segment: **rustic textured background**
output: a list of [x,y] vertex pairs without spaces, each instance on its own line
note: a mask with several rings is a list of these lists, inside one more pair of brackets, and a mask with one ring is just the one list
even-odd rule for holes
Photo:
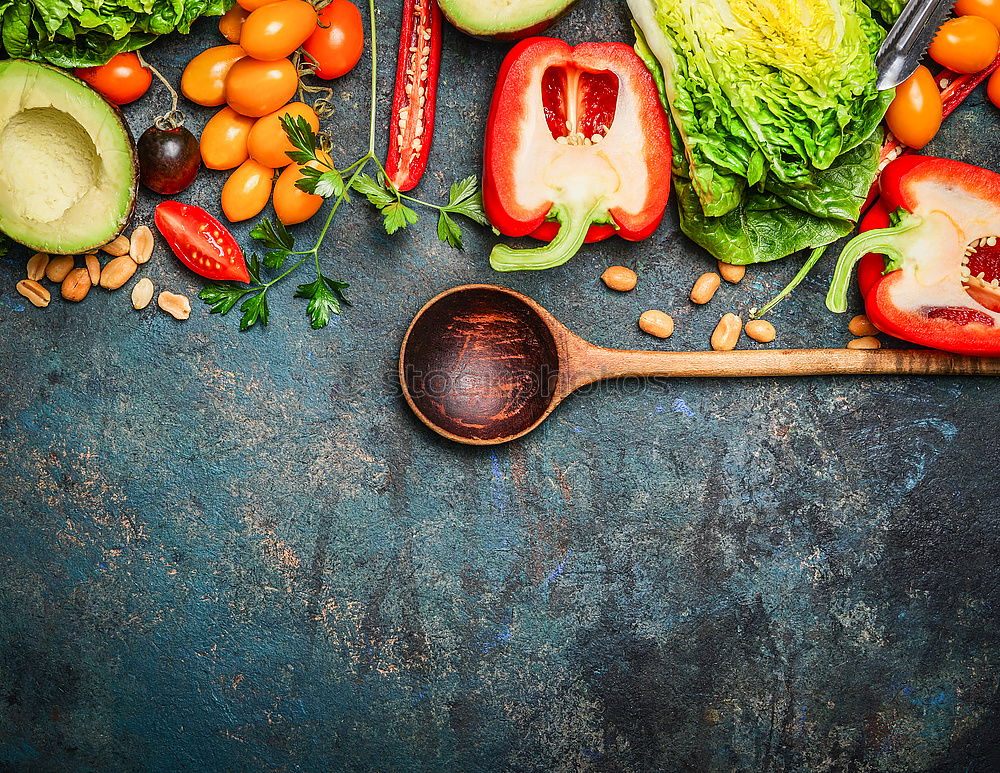
[[[271,327],[243,334],[199,305],[188,323],[130,307],[127,292],[93,292],[82,305],[28,309],[12,288],[24,269],[22,250],[0,262],[0,767],[20,771],[304,771],[997,770],[998,750],[997,386],[993,380],[862,379],[620,382],[568,400],[542,429],[515,446],[478,450],[449,444],[420,427],[399,398],[393,374],[401,332],[425,299],[454,284],[490,280],[528,292],[588,339],[607,346],[704,348],[717,316],[761,303],[791,278],[795,262],[757,269],[699,310],[685,302],[690,283],[710,262],[679,234],[672,214],[649,242],[590,247],[561,269],[533,275],[494,275],[485,261],[493,237],[472,229],[465,253],[438,244],[431,219],[391,239],[360,200],[344,211],[324,250],[324,265],[349,283],[355,306],[323,332],[311,331],[290,286],[273,293]],[[489,91],[505,47],[471,40],[447,28],[436,151],[420,193],[437,200],[453,179],[477,170]],[[828,262],[774,316],[781,346],[844,345],[847,320],[823,309]],[[995,112],[979,92],[959,110],[930,150],[999,169]],[[336,156],[351,161],[364,147],[365,74],[362,67],[337,85]],[[553,30],[570,40],[631,39],[621,3],[584,1]],[[175,79],[192,52],[219,41],[209,20],[190,38],[161,41],[148,56]],[[200,285],[161,245],[142,274],[193,297]],[[391,87],[399,2],[380,3],[383,109]],[[634,320],[650,306],[674,313],[678,332],[665,344],[641,335]],[[635,266],[642,280],[633,294],[613,296],[597,279],[611,261]],[[216,211],[223,175],[205,171],[186,198]],[[138,133],[167,102],[156,87],[126,113]],[[150,222],[156,197],[143,194],[135,222]],[[202,126],[209,111],[188,109],[192,127]],[[315,226],[297,231],[303,244],[315,237]]]

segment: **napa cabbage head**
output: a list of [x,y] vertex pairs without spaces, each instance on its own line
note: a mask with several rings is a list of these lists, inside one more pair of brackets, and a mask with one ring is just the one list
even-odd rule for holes
[[817,174],[831,167],[839,157],[871,136],[883,116],[887,101],[875,86],[874,56],[885,34],[861,0],[628,0],[631,11],[662,68],[671,116],[678,130],[690,168],[690,178],[707,216],[719,216],[734,209],[743,201],[748,186],[765,191],[770,179],[787,186],[813,186]]

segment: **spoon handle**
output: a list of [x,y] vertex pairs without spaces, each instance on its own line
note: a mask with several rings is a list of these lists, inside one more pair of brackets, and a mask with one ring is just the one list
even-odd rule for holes
[[746,377],[836,375],[892,375],[993,376],[1000,375],[1000,358],[986,358],[963,356],[929,350],[894,350],[806,349],[737,351],[661,352],[611,350],[594,346],[579,354],[574,360],[578,387],[601,379],[624,377]]

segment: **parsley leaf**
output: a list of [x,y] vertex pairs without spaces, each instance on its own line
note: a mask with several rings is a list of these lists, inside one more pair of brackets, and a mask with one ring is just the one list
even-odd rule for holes
[[298,287],[295,297],[309,299],[307,310],[311,320],[311,328],[320,329],[327,325],[332,315],[341,313],[341,305],[350,305],[342,291],[347,288],[349,284],[331,280],[320,274],[315,281]]
[[290,142],[296,150],[288,153],[289,158],[298,163],[303,164],[317,159],[316,151],[317,147],[316,134],[304,117],[285,114],[280,119],[282,126]]
[[489,225],[483,208],[482,195],[480,190],[477,176],[473,175],[451,186],[449,198],[449,203],[445,209],[450,213],[462,215],[484,226]]
[[294,247],[294,239],[281,222],[274,224],[267,218],[263,218],[250,232],[250,236],[260,242],[269,249],[283,249],[290,252]]
[[341,173],[334,169],[326,171],[305,167],[300,169],[301,176],[295,183],[296,187],[307,193],[318,195],[326,198],[339,197],[345,192],[344,183]]
[[240,330],[244,332],[258,322],[263,326],[267,325],[269,317],[269,310],[267,300],[267,290],[265,289],[258,294],[246,300],[240,307],[242,315],[240,323]]
[[369,175],[365,174],[359,174],[354,180],[351,187],[356,191],[366,197],[368,201],[380,209],[390,204],[398,201],[398,197],[394,195],[382,185]]
[[209,283],[201,290],[198,297],[211,307],[210,313],[226,315],[242,297],[254,290],[229,283]]
[[455,221],[448,215],[446,211],[442,210],[439,215],[437,230],[438,238],[443,242],[454,248],[459,249],[463,249],[462,234],[461,229]]
[[387,233],[391,235],[413,223],[417,222],[418,216],[416,212],[405,205],[401,201],[397,201],[384,206],[381,211],[385,219],[384,224]]

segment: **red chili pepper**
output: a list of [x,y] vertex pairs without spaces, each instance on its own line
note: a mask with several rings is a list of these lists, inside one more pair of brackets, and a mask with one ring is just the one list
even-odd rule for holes
[[441,12],[436,0],[404,0],[395,92],[392,107],[389,148],[385,168],[390,182],[401,192],[409,191],[418,184],[426,168],[433,137],[436,95],[441,54]]
[[[846,311],[846,291],[853,265],[863,259],[859,279],[868,317],[881,331],[910,342],[962,354],[1000,356],[1000,174],[956,161],[917,155],[899,158],[885,167],[880,182],[881,200],[865,220],[862,232],[841,253],[826,304],[835,312]],[[867,254],[878,253],[885,256],[879,268]],[[894,215],[888,228],[885,219],[891,211]]]
[[614,233],[628,240],[641,240],[652,234],[661,221],[669,193],[670,165],[669,127],[653,79],[632,48],[620,43],[588,43],[573,47],[555,38],[531,38],[516,45],[507,56],[499,73],[487,127],[484,157],[483,193],[486,215],[503,235],[553,237],[550,245],[518,251],[499,244],[491,254],[491,265],[498,270],[542,269],[561,265],[574,255],[585,241],[606,238]]

